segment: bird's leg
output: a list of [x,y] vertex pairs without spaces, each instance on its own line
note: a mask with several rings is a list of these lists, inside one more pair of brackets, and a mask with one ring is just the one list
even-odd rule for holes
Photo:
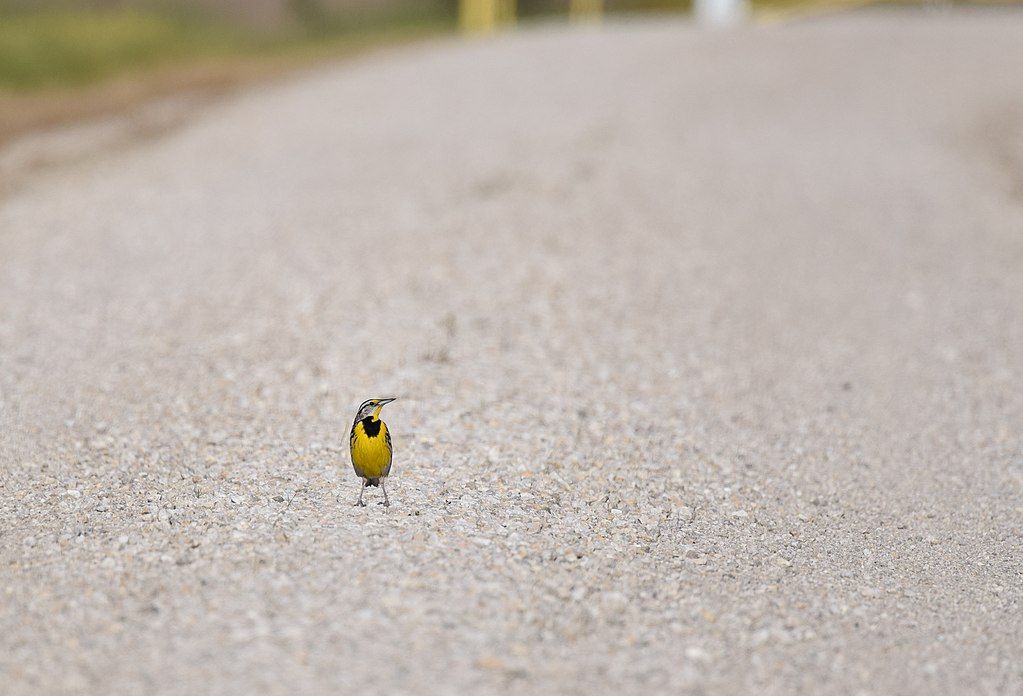
[[385,506],[389,506],[389,501],[386,490],[385,484],[383,479],[380,480],[380,485],[384,496],[384,500],[383,505]]
[[362,479],[362,485],[360,489],[360,494],[355,506],[365,506],[363,499],[363,494],[365,490],[367,482],[366,479]]

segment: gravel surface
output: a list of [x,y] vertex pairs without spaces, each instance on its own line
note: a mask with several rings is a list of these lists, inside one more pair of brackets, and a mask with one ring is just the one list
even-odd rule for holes
[[[3,692],[186,693],[595,693],[1020,693],[1023,677],[1023,14],[1003,10],[943,13],[866,12],[786,25],[704,33],[685,23],[645,22],[533,29],[485,40],[440,42],[367,58],[222,102],[170,135],[34,177],[0,200],[0,687]],[[384,411],[396,445],[390,506],[351,507],[359,488],[347,458],[347,428],[363,398],[399,395]]]

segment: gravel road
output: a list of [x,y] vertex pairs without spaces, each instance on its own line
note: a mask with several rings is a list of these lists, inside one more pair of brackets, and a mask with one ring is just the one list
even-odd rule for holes
[[[737,693],[891,694],[1020,693],[1023,675],[1023,13],[979,11],[862,13],[710,33],[681,22],[635,21],[592,27],[538,27],[486,40],[433,42],[335,66],[217,103],[172,133],[30,177],[0,202],[0,691],[19,693]],[[347,428],[363,398],[398,395],[385,412],[396,446],[390,506],[351,507],[359,488],[347,458]]]

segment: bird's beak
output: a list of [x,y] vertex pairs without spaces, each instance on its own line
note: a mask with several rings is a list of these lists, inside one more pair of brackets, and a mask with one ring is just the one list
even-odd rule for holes
[[381,406],[385,405],[396,400],[396,397],[392,398],[389,398],[381,399],[379,403],[380,407]]

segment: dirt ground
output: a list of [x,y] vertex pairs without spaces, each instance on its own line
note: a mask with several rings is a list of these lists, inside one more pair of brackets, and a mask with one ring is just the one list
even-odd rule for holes
[[[489,39],[443,41],[375,55],[220,100],[160,137],[36,173],[0,198],[0,665],[5,692],[298,693],[1016,693],[1023,689],[1023,209],[1019,120],[1023,109],[1023,14],[1005,10],[859,12],[788,24],[706,32],[684,22],[607,22],[598,27],[539,27]],[[395,442],[390,506],[353,507],[359,484],[348,463],[347,434],[357,404],[372,396],[399,396],[384,412]]]

